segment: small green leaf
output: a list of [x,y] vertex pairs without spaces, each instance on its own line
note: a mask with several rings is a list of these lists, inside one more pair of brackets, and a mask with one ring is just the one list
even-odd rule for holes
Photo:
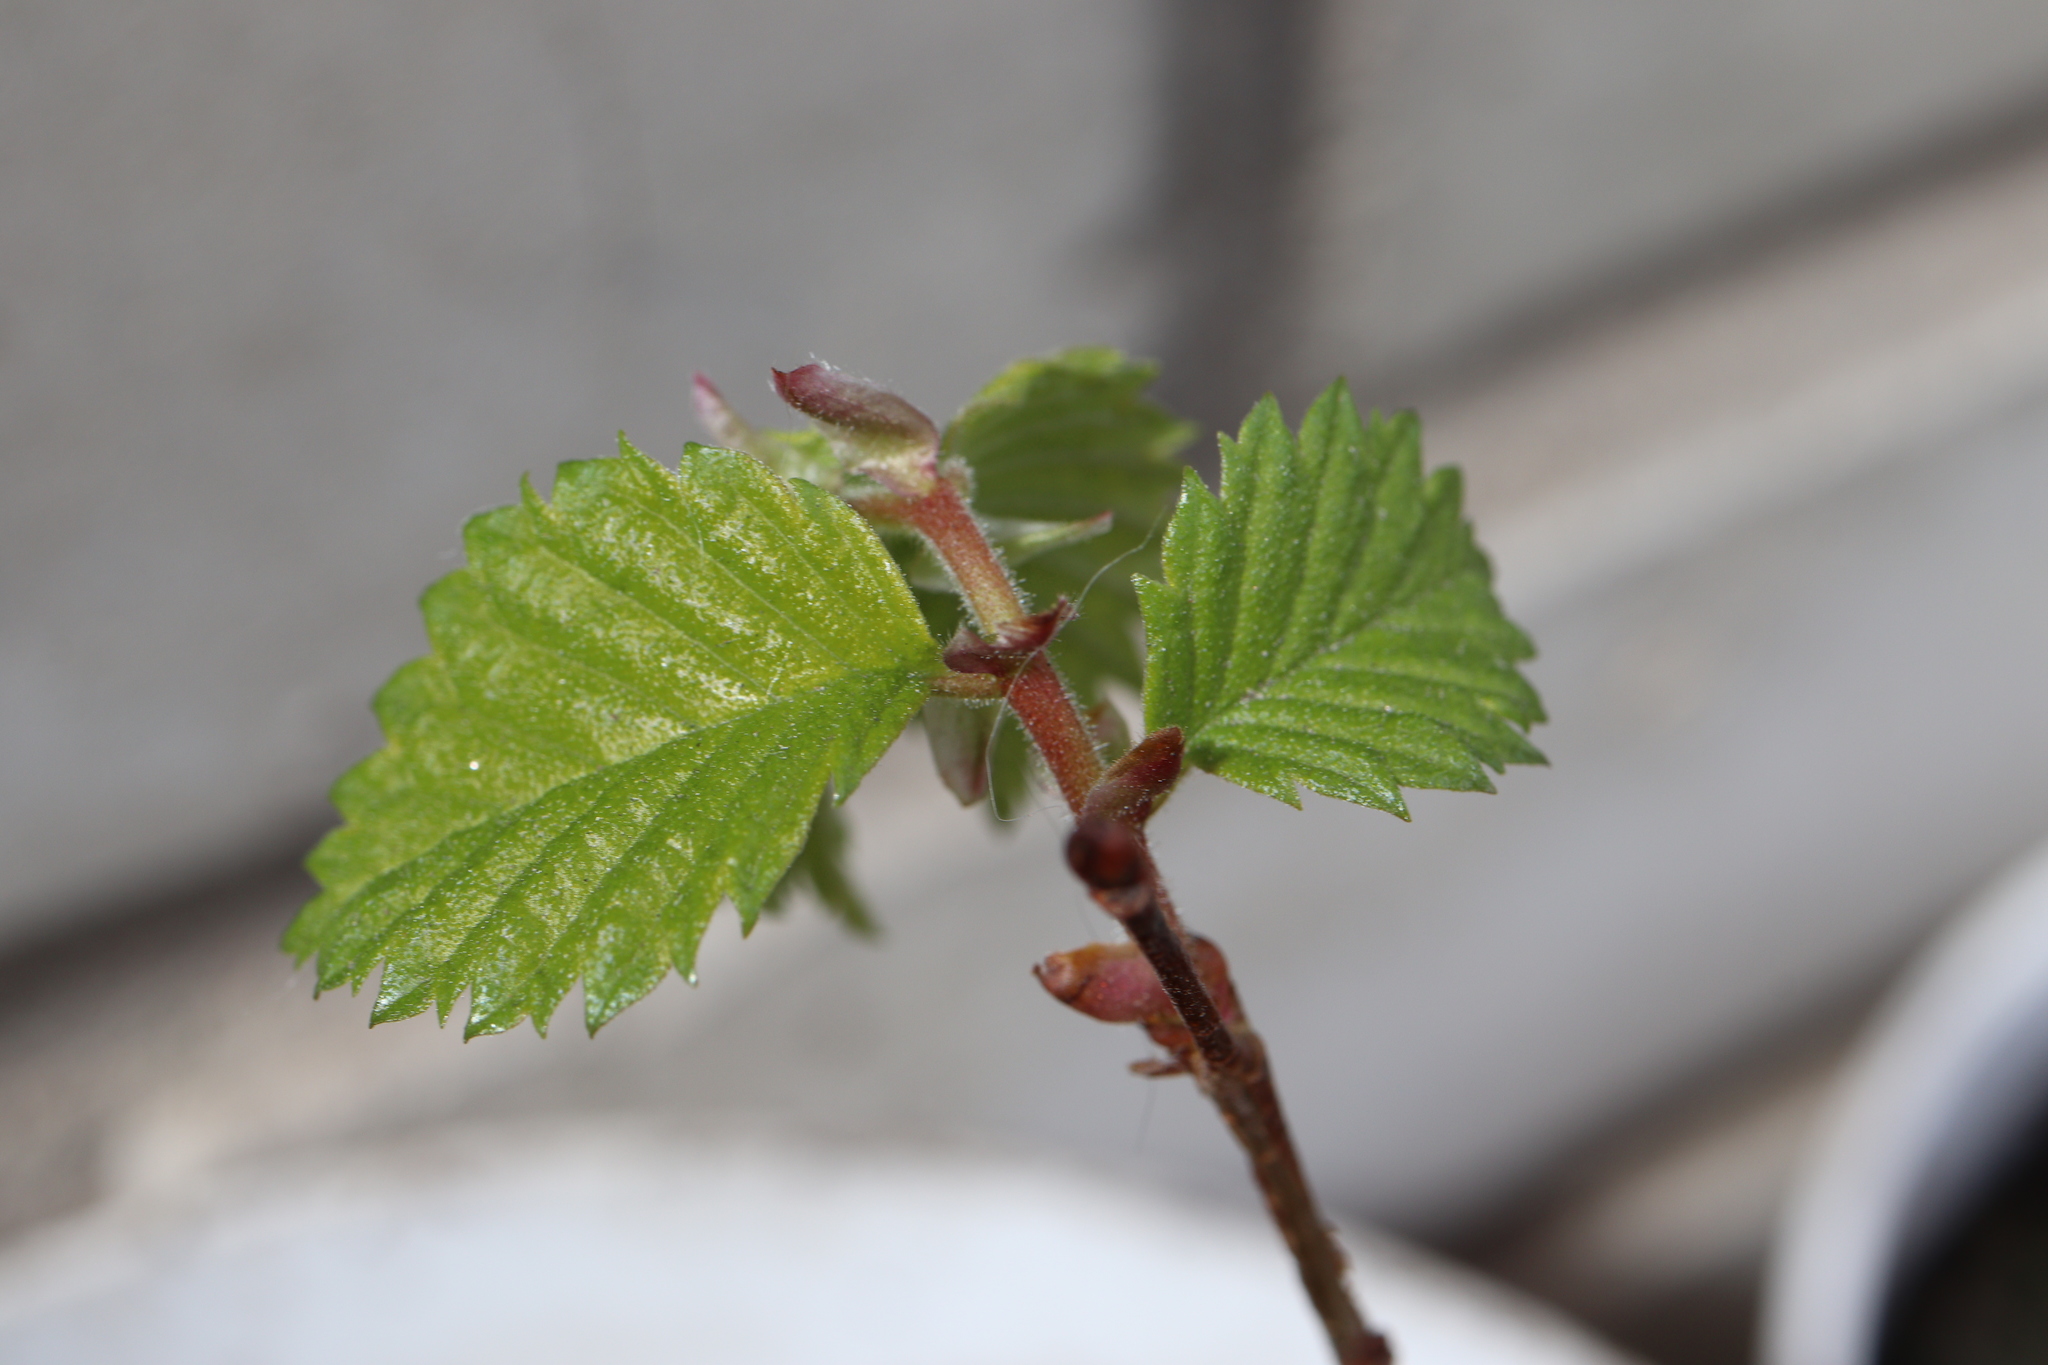
[[871,939],[879,936],[879,926],[845,868],[848,835],[843,817],[829,791],[821,797],[801,850],[763,906],[764,914],[781,911],[796,891],[807,888],[825,910],[856,936]]
[[287,950],[319,957],[320,988],[360,984],[384,963],[374,1021],[407,1017],[432,1005],[445,1021],[463,991],[471,993],[466,1035],[501,1031],[530,1016],[540,1030],[579,977],[593,1031],[676,969],[688,975],[711,912],[729,896],[747,929],[798,853],[826,784],[845,797],[917,710],[941,664],[906,583],[870,528],[839,499],[806,483],[785,481],[743,454],[691,445],[673,473],[624,445],[620,458],[561,465],[550,504],[526,487],[521,503],[474,517],[464,532],[469,565],[436,583],[422,600],[433,653],[402,668],[376,700],[388,746],[342,777],[333,796],[345,819],[309,860],[324,889],[287,932]]
[[1236,441],[1224,440],[1220,497],[1190,471],[1162,551],[1164,582],[1138,582],[1149,646],[1145,693],[1148,730],[1176,724],[1184,730],[1192,764],[1296,806],[1299,786],[1408,817],[1401,787],[1492,791],[1487,769],[1545,761],[1522,732],[1544,718],[1538,697],[1514,666],[1534,653],[1529,641],[1503,615],[1490,589],[1490,568],[1460,513],[1460,482],[1454,469],[1421,474],[1418,424],[1410,413],[1363,423],[1341,381],[1317,399],[1295,439],[1270,397],[1253,409]]
[[920,715],[937,772],[946,788],[965,806],[973,806],[988,796],[991,753],[1000,712],[998,704],[935,696],[927,701]]
[[986,519],[1072,524],[1110,512],[1113,521],[1101,534],[1013,561],[1021,587],[1040,609],[1067,595],[1081,610],[1055,641],[1054,656],[1085,699],[1094,700],[1111,678],[1139,687],[1143,671],[1136,642],[1137,602],[1127,579],[1156,564],[1155,541],[1180,475],[1176,454],[1190,442],[1194,430],[1143,396],[1157,369],[1105,348],[1082,348],[1012,365],[980,391],[944,432],[943,452],[966,463],[974,477],[974,509]]

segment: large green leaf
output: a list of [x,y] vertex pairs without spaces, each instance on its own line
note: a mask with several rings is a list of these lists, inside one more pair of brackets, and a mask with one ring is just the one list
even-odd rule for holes
[[519,504],[476,516],[464,531],[468,566],[435,583],[422,602],[433,652],[403,667],[376,699],[388,746],[341,778],[333,797],[346,819],[310,859],[323,890],[289,930],[287,949],[319,956],[320,986],[358,985],[384,963],[374,1021],[406,1017],[433,1005],[444,1021],[465,989],[471,994],[466,1034],[501,1031],[530,1016],[540,1030],[579,977],[592,1030],[653,988],[672,967],[688,975],[708,918],[728,896],[748,929],[802,846],[827,783],[843,799],[917,710],[941,664],[904,579],[869,527],[838,498],[733,452],[691,445],[673,473],[622,444],[621,457],[561,465],[550,504],[527,487]]
[[1493,790],[1486,769],[1544,761],[1522,732],[1543,718],[1539,700],[1514,665],[1534,653],[1528,639],[1504,617],[1490,589],[1490,568],[1460,513],[1460,479],[1452,468],[1422,476],[1418,424],[1410,413],[1363,423],[1341,381],[1315,402],[1295,439],[1270,397],[1253,410],[1236,441],[1224,440],[1220,497],[1190,472],[1163,547],[1164,582],[1139,582],[1149,650],[1145,693],[1148,729],[1177,724],[1184,730],[1192,763],[1242,785],[1298,806],[1298,786],[1408,816],[1401,787]]

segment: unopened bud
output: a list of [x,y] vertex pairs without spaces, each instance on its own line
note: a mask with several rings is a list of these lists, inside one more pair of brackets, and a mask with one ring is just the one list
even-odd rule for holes
[[1142,826],[1177,783],[1183,769],[1184,739],[1180,727],[1167,726],[1146,736],[1113,763],[1087,797],[1083,816],[1126,825]]
[[1066,857],[1074,874],[1094,891],[1115,891],[1139,884],[1147,875],[1147,857],[1140,837],[1129,827],[1108,819],[1083,816],[1067,840]]
[[[1049,994],[1079,1012],[1104,1022],[1170,1027],[1179,1025],[1179,1015],[1151,966],[1132,942],[1090,945],[1074,950],[1050,955],[1032,970]],[[1238,1012],[1227,966],[1220,950],[1206,938],[1190,937],[1187,942],[1197,972],[1225,1021],[1236,1019]]]
[[873,476],[902,497],[918,497],[929,491],[938,475],[939,430],[930,418],[900,396],[821,363],[812,363],[787,372],[772,371],[775,390],[790,405],[821,424],[848,449],[856,469]]
[[1142,1023],[1164,1011],[1171,1013],[1172,1007],[1152,969],[1131,942],[1112,944],[1091,944],[1075,950],[1050,955],[1033,969],[1042,986],[1055,998],[1087,1016],[1109,1023]]

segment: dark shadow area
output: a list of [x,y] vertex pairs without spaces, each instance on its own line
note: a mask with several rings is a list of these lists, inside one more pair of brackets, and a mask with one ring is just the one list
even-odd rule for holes
[[[1560,1154],[1543,1177],[1481,1224],[1436,1242],[1436,1248],[1561,1309],[1616,1344],[1655,1365],[1746,1365],[1754,1359],[1769,1245],[1779,1199],[1805,1141],[1809,1120],[1886,988],[1910,953],[1903,953],[1836,998],[1777,1023],[1709,1067],[1678,1075],[1631,1111],[1594,1122],[1576,1149]],[[1701,1172],[1709,1172],[1718,1196],[1752,1210],[1751,1225],[1730,1241],[1725,1227],[1700,1226]]]
[[1891,1304],[1880,1359],[1884,1365],[2035,1365],[2048,1359],[2048,1111],[2037,1116],[2022,1146],[1939,1243],[1919,1270],[1908,1275]]
[[[1166,300],[1149,349],[1161,362],[1160,399],[1207,430],[1234,430],[1248,407],[1271,386],[1296,325],[1296,268],[1303,227],[1300,214],[1313,97],[1312,64],[1322,7],[1321,0],[1171,0],[1157,9],[1161,138],[1145,236],[1166,277]],[[1198,465],[1214,466],[1214,446],[1204,438],[1191,453]]]
[[203,939],[223,925],[241,923],[255,906],[272,907],[280,898],[303,902],[317,889],[302,863],[326,826],[309,826],[279,834],[238,862],[166,888],[156,896],[83,907],[52,919],[61,927],[0,952],[0,1034],[95,976],[190,952],[194,940]]
[[285,927],[278,907],[301,904],[314,888],[301,863],[316,834],[312,830],[274,842],[243,861],[145,900],[91,907],[57,921],[69,927],[18,945],[0,958],[0,1034],[10,1045],[0,1064],[0,1092],[8,1095],[9,1111],[0,1115],[0,1239],[89,1204],[101,1193],[107,1120],[129,1099],[144,1070],[159,1066],[186,1041],[171,1020],[178,992],[208,990],[218,978],[215,959],[254,932],[273,937]]
[[1759,1262],[1731,1269],[1727,1274],[1677,1287],[1670,1294],[1595,1324],[1604,1336],[1655,1365],[1741,1365],[1754,1359],[1755,1335],[1763,1285],[1763,1265]]

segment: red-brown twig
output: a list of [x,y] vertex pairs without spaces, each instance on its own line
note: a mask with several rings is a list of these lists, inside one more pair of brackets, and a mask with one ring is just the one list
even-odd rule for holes
[[[1286,1123],[1260,1037],[1240,1015],[1228,1020],[1197,969],[1142,834],[1144,822],[1180,775],[1180,732],[1150,736],[1106,774],[1082,713],[1047,656],[1041,639],[1009,679],[1004,696],[1040,752],[1078,822],[1069,842],[1069,861],[1101,906],[1120,921],[1155,973],[1189,1042],[1180,1061],[1212,1101],[1248,1158],[1271,1215],[1296,1261],[1303,1284],[1341,1365],[1392,1365],[1387,1340],[1367,1326],[1348,1288],[1344,1255],[1318,1209]],[[1032,619],[956,490],[942,479],[929,495],[932,507],[905,506],[903,520],[921,530],[961,583],[983,629],[998,636]],[[991,592],[987,586],[998,573],[1005,592]],[[972,572],[962,572],[958,559],[977,561]]]
[[1175,1054],[1173,1069],[1190,1070],[1242,1147],[1341,1365],[1392,1365],[1388,1342],[1367,1326],[1347,1288],[1344,1255],[1319,1213],[1284,1119],[1262,1042],[1243,1017],[1221,953],[1206,950],[1218,987],[1205,983],[1143,837],[1145,822],[1180,777],[1182,736],[1174,729],[1148,736],[1105,772],[1090,726],[1044,649],[1069,613],[1065,603],[1034,615],[980,526],[951,471],[941,468],[937,427],[900,398],[820,365],[774,375],[786,401],[847,437],[861,457],[859,467],[889,490],[860,504],[870,516],[914,528],[948,567],[981,634],[956,640],[946,656],[957,673],[939,692],[963,696],[1002,695],[1029,734],[1077,821],[1068,845],[1068,861],[1101,906],[1121,923],[1151,968],[1170,1008],[1144,1020],[1153,1036]]
[[1189,1038],[1180,1059],[1215,1105],[1250,1160],[1267,1207],[1294,1256],[1302,1282],[1342,1365],[1390,1365],[1392,1354],[1386,1339],[1367,1326],[1347,1287],[1345,1257],[1317,1207],[1284,1118],[1262,1041],[1241,1015],[1227,1019],[1196,966],[1170,905],[1165,901],[1143,835],[1126,825],[1085,816],[1069,838],[1069,862],[1104,910],[1119,920],[1147,959]]

